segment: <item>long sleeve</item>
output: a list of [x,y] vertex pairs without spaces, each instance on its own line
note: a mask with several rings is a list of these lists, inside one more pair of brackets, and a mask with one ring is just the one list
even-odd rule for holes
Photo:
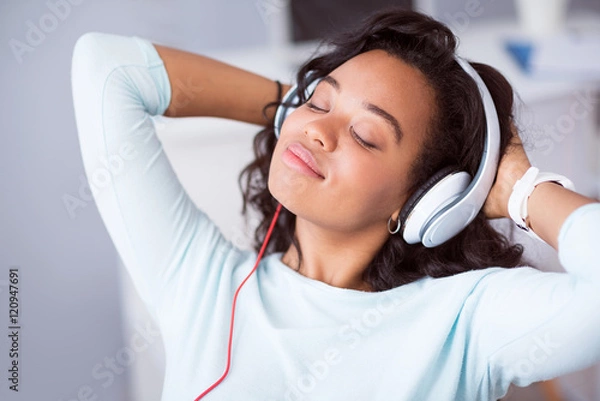
[[496,399],[504,395],[503,391],[512,383],[523,386],[579,370],[600,362],[600,265],[597,247],[600,243],[600,204],[596,203],[577,208],[565,221],[559,235],[559,258],[566,272],[554,273],[544,272],[531,268],[501,269],[498,273],[485,276],[471,296],[478,301],[465,307],[473,309],[470,332],[478,354],[483,362],[480,389],[481,399]]
[[163,63],[151,42],[141,38],[94,32],[89,32],[79,38],[74,48],[72,63],[72,90],[77,128],[85,171],[102,219],[124,264],[132,277],[135,286],[151,313],[155,315],[169,285],[181,294],[205,293],[210,283],[218,284],[220,271],[210,271],[210,265],[219,265],[215,260],[226,257],[234,249],[205,214],[196,207],[177,178],[156,135],[154,116],[162,115],[168,107],[171,97],[169,78]]

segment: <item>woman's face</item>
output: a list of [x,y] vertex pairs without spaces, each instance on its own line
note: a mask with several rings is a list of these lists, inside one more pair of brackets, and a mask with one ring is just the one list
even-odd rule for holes
[[351,231],[367,229],[379,225],[384,229],[390,216],[396,217],[408,194],[410,166],[419,153],[434,109],[434,95],[421,72],[382,50],[373,50],[358,55],[338,67],[319,83],[310,99],[286,118],[272,158],[268,185],[271,193],[284,207],[296,215],[322,227],[338,231]]

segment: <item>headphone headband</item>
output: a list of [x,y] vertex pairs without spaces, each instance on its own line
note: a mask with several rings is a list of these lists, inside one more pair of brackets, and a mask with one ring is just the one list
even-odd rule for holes
[[433,247],[445,242],[460,232],[465,227],[472,222],[485,203],[496,176],[500,150],[500,130],[498,116],[493,99],[487,87],[480,76],[467,60],[457,56],[456,59],[458,63],[473,79],[477,85],[484,107],[486,123],[486,132],[482,157],[475,176],[463,193],[451,202],[438,210],[421,229],[421,240],[426,247]]
[[[283,122],[296,108],[292,106],[283,106],[286,104],[298,103],[300,98],[298,93],[299,89],[297,84],[290,88],[284,96],[281,101],[282,104],[277,108],[274,118],[274,127],[275,135],[278,139]],[[305,90],[305,99],[308,99],[321,79],[317,78],[310,81]],[[311,75],[310,71],[306,79],[310,79]]]

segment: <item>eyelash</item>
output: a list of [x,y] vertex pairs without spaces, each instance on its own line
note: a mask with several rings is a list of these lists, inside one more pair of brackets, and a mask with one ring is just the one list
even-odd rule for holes
[[[351,134],[353,137],[359,144],[367,149],[376,149],[375,145],[372,144],[367,142],[360,137],[354,130],[352,126],[350,128]],[[328,111],[321,108],[320,108],[313,103],[309,101],[307,102],[306,103],[307,107],[313,110],[321,112],[326,112]]]

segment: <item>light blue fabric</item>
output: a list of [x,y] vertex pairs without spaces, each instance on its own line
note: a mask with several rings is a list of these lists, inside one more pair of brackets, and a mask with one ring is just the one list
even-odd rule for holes
[[[204,399],[209,400],[386,400],[496,400],[505,394],[511,381],[521,386],[574,371],[600,361],[600,270],[597,247],[600,243],[600,204],[583,206],[571,214],[559,232],[559,257],[569,274],[544,272],[528,267],[509,269],[493,267],[438,279],[427,277],[385,292],[371,293],[334,287],[298,274],[280,261],[281,254],[268,255],[240,293],[234,334],[232,368],[226,380]],[[101,217],[144,302],[159,324],[165,344],[166,366],[163,400],[176,401],[193,400],[224,372],[231,303],[235,289],[255,263],[255,253],[234,248],[205,214],[194,205],[177,178],[156,135],[153,116],[164,114],[172,95],[163,62],[149,40],[94,32],[83,35],[75,45],[72,63],[72,89],[82,157]],[[107,181],[103,159],[113,163],[113,174]]]

